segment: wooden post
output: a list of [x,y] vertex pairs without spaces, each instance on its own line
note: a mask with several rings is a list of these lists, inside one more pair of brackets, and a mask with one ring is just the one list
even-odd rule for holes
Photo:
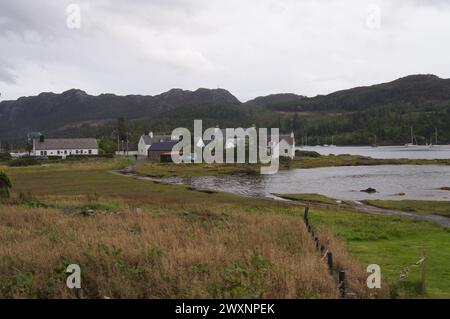
[[341,295],[342,298],[345,298],[346,292],[345,280],[346,274],[344,270],[340,270],[342,271],[339,271],[339,276],[338,280],[339,284],[339,288]]
[[305,222],[308,220],[309,206],[306,206],[304,212],[304,218]]
[[308,225],[308,232],[312,233],[311,232],[312,230],[311,225]]
[[326,248],[322,245],[320,245],[320,251],[322,256],[323,256],[325,249]]
[[330,271],[332,271],[333,267],[333,257],[331,252],[328,252],[327,255],[327,263]]
[[421,281],[422,290],[422,294],[425,295],[426,291],[425,278],[426,272],[426,268],[427,254],[425,249],[422,254],[422,259],[423,257],[422,264]]

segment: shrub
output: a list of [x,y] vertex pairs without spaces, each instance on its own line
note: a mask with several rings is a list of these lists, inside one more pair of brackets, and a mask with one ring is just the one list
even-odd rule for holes
[[321,156],[318,152],[312,151],[303,151],[297,150],[295,153],[296,156],[305,157],[309,157],[316,158]]
[[0,153],[0,162],[3,161],[7,161],[11,159],[11,155],[8,153]]
[[9,197],[9,189],[12,188],[12,184],[11,180],[7,174],[5,172],[1,171],[0,172],[0,198],[3,197]]
[[19,158],[10,160],[8,163],[9,166],[14,167],[26,166],[39,165],[39,161],[35,158],[30,156],[26,156]]

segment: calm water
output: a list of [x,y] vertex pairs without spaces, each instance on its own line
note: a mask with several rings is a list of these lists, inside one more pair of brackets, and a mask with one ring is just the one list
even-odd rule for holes
[[[424,166],[406,165],[384,165],[382,166],[331,167],[311,169],[299,169],[287,171],[282,171],[275,175],[203,177],[187,178],[168,178],[164,180],[173,183],[180,183],[190,185],[197,188],[207,189],[260,197],[270,197],[272,193],[317,193],[342,200],[389,199],[397,200],[406,199],[429,200],[450,200],[450,191],[437,190],[442,187],[450,187],[450,166],[428,165]],[[359,191],[369,187],[377,189],[378,193],[374,194],[368,194]],[[398,196],[397,193],[406,193],[406,196]]]
[[426,146],[411,146],[413,147],[399,146],[367,147],[342,147],[338,146],[328,147],[319,146],[305,147],[299,148],[302,150],[306,150],[315,151],[323,155],[327,155],[331,154],[338,155],[344,154],[368,156],[373,158],[382,159],[400,159],[404,158],[415,159],[450,159],[450,145],[446,146],[434,146],[430,147]]

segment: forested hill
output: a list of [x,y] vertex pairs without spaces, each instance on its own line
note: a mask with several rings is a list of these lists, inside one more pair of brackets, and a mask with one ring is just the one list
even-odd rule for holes
[[450,79],[442,79],[434,75],[411,75],[391,82],[365,87],[360,87],[336,92],[326,95],[267,104],[265,109],[282,114],[286,124],[295,131],[296,135],[301,138],[309,137],[308,144],[329,144],[333,141],[340,145],[369,145],[374,143],[387,145],[408,143],[411,139],[411,128],[419,144],[436,143],[436,131],[438,136],[437,144],[450,144]]
[[0,102],[0,138],[18,138],[26,136],[30,131],[40,131],[50,135],[60,135],[69,129],[74,134],[86,128],[97,127],[121,117],[130,120],[154,117],[161,113],[171,111],[180,107],[203,105],[208,105],[212,107],[219,107],[223,105],[238,105],[242,103],[228,91],[221,89],[199,89],[195,91],[187,91],[179,89],[174,89],[156,96],[145,96],[137,95],[119,96],[112,94],[102,94],[94,97],[79,89],[72,89],[60,94],[50,93],[42,93],[37,96],[23,97],[17,100]]
[[42,93],[37,96],[19,98],[15,101],[4,101],[0,103],[0,139],[24,141],[29,131],[39,131],[49,136],[80,137],[91,136],[103,138],[113,136],[117,119],[122,117],[126,120],[129,133],[136,138],[141,134],[150,130],[157,132],[167,132],[178,126],[191,128],[194,119],[203,119],[205,126],[219,125],[223,127],[243,127],[254,124],[260,127],[279,127],[282,132],[294,131],[300,144],[308,135],[308,144],[329,144],[333,141],[339,145],[369,145],[374,143],[383,144],[404,144],[411,140],[411,127],[418,142],[422,144],[436,142],[435,136],[437,131],[439,144],[450,144],[450,80],[431,75],[411,75],[391,82],[365,87],[359,87],[310,98],[300,95],[287,93],[264,96],[242,103],[229,92],[223,89],[199,89],[195,91],[185,91],[177,88],[155,96],[142,96],[138,95],[118,96],[113,94],[89,95],[84,91],[73,89],[60,94],[50,93]]
[[429,102],[443,102],[450,101],[450,79],[442,79],[434,75],[411,75],[391,82],[364,87],[359,87],[332,93],[328,95],[321,95],[311,98],[304,98],[291,101],[280,101],[276,104],[272,103],[268,106],[270,109],[278,111],[309,111],[346,112],[365,111],[376,108],[407,103],[415,104]]

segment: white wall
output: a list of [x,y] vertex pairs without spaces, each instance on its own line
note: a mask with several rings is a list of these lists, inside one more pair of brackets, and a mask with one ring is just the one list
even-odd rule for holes
[[[79,155],[77,156],[84,155],[98,155],[98,149],[90,149],[91,153],[92,154],[89,154],[89,150],[85,149],[86,150],[77,150],[73,149],[69,150],[67,149],[63,150],[49,150],[44,151],[36,150],[31,153],[32,156],[58,156]],[[41,152],[46,152],[46,155],[45,153]],[[58,151],[59,151],[59,155],[58,152]]]
[[149,150],[150,145],[145,144],[144,139],[141,137],[138,144],[138,155],[147,156],[148,148]]

